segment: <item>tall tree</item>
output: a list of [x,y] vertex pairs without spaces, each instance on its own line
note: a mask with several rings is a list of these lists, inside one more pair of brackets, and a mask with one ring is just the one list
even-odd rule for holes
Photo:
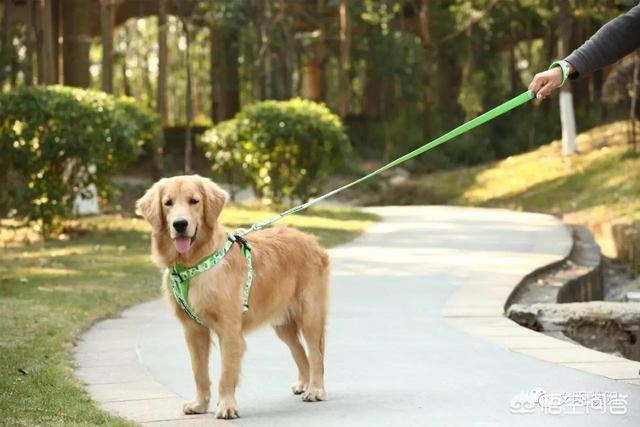
[[[167,106],[167,76],[168,58],[167,35],[167,0],[158,0],[158,14],[157,18],[158,26],[158,71],[156,107],[162,130],[167,124],[167,117],[168,113]],[[152,156],[153,160],[153,165],[152,174],[155,180],[161,177],[163,169],[163,156],[164,134],[161,130],[155,144]]]
[[350,96],[350,80],[349,76],[350,62],[351,29],[349,13],[349,4],[348,0],[340,0],[339,9],[339,45],[338,68],[338,110],[340,117],[344,119],[347,115],[348,111]]
[[629,92],[631,99],[629,115],[630,126],[629,137],[629,141],[631,145],[633,153],[636,153],[637,149],[637,133],[636,129],[638,114],[638,89],[640,86],[640,49],[634,55],[634,63],[633,70]]
[[193,117],[192,82],[192,74],[190,52],[191,54],[191,31],[188,17],[182,17],[181,20],[184,34],[186,39],[185,54],[186,58],[185,67],[186,74],[185,87],[185,111],[186,115],[185,120],[185,141],[184,164],[184,173],[189,175],[192,171],[192,121]]
[[62,8],[63,52],[63,80],[65,85],[80,87],[88,87],[90,84],[89,64],[90,66],[89,49],[91,40],[90,36],[91,14],[92,2],[84,0],[67,0],[61,2]]
[[[571,84],[568,80],[563,86],[560,91],[559,99],[562,128],[562,151],[565,156],[577,153],[576,134],[576,129],[573,99],[571,89]],[[569,55],[570,51],[571,25],[571,21],[569,0],[558,0],[559,11],[558,20],[558,52],[560,57],[564,58]]]
[[51,0],[41,0],[36,3],[36,15],[40,24],[41,30],[39,40],[39,52],[38,56],[39,70],[39,74],[38,79],[40,84],[54,84],[56,81],[56,65],[55,56],[57,41],[57,37],[54,37],[53,13]]
[[233,25],[222,25],[219,23],[214,23],[211,27],[210,35],[211,35],[210,47],[212,98],[212,117],[215,123],[232,118],[239,111],[240,105],[238,56],[239,56],[238,42],[239,30]]
[[3,2],[4,10],[2,22],[2,31],[0,43],[0,84],[5,81],[6,77],[7,66],[11,63],[12,59],[15,54],[12,42],[12,37],[14,21],[14,7],[13,0],[4,0]]
[[431,0],[421,0],[419,15],[420,38],[424,56],[424,62],[422,88],[423,94],[422,98],[424,111],[423,116],[423,127],[422,125],[423,135],[428,139],[431,134],[431,115],[432,93],[432,85],[431,81],[433,58],[433,48],[431,32]]
[[35,40],[34,42],[35,35],[34,0],[26,0],[25,7],[25,47],[26,63],[24,69],[24,80],[26,85],[32,85],[34,81],[34,67],[33,65],[35,49]]
[[167,118],[168,114],[167,105],[167,76],[168,58],[167,35],[167,0],[159,0],[158,5],[158,71],[157,94],[157,111],[160,117],[161,123],[164,127],[167,123]]
[[115,5],[113,0],[101,0],[100,5],[100,13],[102,52],[101,70],[102,76],[101,83],[101,87],[104,92],[111,93],[113,92],[113,37]]
[[308,57],[307,69],[308,89],[308,98],[314,101],[326,101],[326,95],[325,69],[327,57],[327,30],[325,21],[326,5],[326,0],[316,0],[316,14],[319,20],[319,26],[318,35],[311,48]]

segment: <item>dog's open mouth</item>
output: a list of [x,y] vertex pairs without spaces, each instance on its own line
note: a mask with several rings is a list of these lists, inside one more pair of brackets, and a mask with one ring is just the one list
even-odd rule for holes
[[187,236],[183,235],[181,236],[177,236],[174,240],[174,244],[176,249],[178,253],[183,254],[187,252],[190,248],[194,240],[195,240],[196,235],[195,232],[193,236]]

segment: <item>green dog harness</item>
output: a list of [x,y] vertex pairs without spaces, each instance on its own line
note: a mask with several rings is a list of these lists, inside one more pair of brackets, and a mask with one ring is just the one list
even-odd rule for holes
[[203,326],[203,322],[189,302],[189,283],[190,279],[209,270],[219,264],[229,251],[234,243],[238,243],[241,251],[245,258],[247,269],[247,274],[243,289],[243,313],[247,312],[249,308],[249,300],[253,276],[251,250],[247,240],[237,233],[228,237],[224,247],[205,257],[201,260],[193,267],[188,268],[178,264],[170,269],[170,287],[173,295],[176,301],[183,311],[193,320]]

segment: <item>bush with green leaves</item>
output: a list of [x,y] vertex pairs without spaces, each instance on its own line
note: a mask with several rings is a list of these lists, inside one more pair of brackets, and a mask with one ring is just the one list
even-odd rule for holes
[[131,98],[117,98],[102,92],[58,86],[33,86],[19,88],[0,95],[0,179],[4,184],[0,190],[0,215],[9,214],[41,221],[45,232],[72,213],[73,203],[76,197],[84,192],[90,184],[94,184],[101,195],[106,195],[113,174],[139,155],[143,146],[155,143],[159,130],[159,121],[154,113],[140,106]]
[[350,145],[341,120],[323,104],[297,98],[285,101],[272,100],[259,102],[247,106],[233,119],[221,123],[203,135],[201,142],[207,156],[213,160],[213,171],[228,179],[232,179],[234,184],[250,183],[260,197],[277,203],[299,199],[304,200],[319,193],[323,183],[342,162],[350,151]]

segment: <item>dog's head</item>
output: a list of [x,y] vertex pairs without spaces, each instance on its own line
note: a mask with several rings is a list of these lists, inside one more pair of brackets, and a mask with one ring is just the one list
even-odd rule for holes
[[160,179],[136,203],[139,212],[152,226],[154,238],[164,240],[171,240],[176,251],[182,255],[187,254],[193,246],[209,236],[216,226],[219,215],[228,199],[227,193],[209,179],[194,175]]

